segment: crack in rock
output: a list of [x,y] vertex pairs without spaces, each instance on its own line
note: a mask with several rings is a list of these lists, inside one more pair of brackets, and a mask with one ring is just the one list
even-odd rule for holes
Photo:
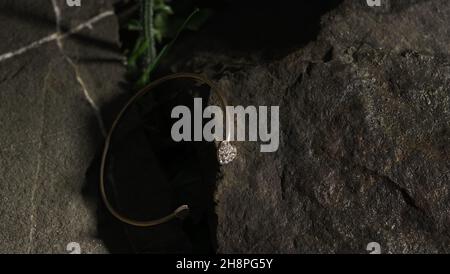
[[[99,109],[91,97],[83,80],[80,75],[78,68],[72,59],[65,54],[62,41],[69,36],[82,30],[85,28],[90,28],[95,23],[106,17],[115,14],[111,11],[104,12],[79,25],[65,33],[62,33],[60,24],[61,18],[61,11],[57,5],[56,0],[52,0],[54,10],[56,19],[56,33],[54,33],[17,50],[0,55],[0,62],[1,62],[19,55],[23,54],[44,44],[54,41],[56,42],[59,50],[65,59],[74,70],[76,78],[84,93],[85,98],[93,109],[98,120],[100,129],[105,136],[105,130],[102,118],[101,118]],[[37,148],[39,153],[37,157],[36,165],[36,169],[34,177],[34,182],[31,188],[30,207],[30,211],[31,213],[29,218],[30,226],[28,236],[28,244],[27,253],[32,253],[33,251],[37,224],[36,215],[36,204],[35,202],[42,162],[42,141],[44,137],[46,104],[47,98],[48,80],[52,71],[51,65],[50,63],[47,73],[44,78],[43,90],[44,94],[43,101],[41,127],[39,141],[37,141]]]
[[64,53],[62,48],[60,48],[61,52],[68,63],[70,64],[74,71],[76,78],[77,81],[81,87],[82,90],[85,98],[93,110],[99,125],[100,130],[102,134],[104,137],[107,135],[107,131],[102,118],[100,109],[92,98],[90,94],[84,81],[80,75],[79,69],[76,65],[73,60]]
[[390,186],[393,190],[399,192],[404,201],[406,205],[424,214],[426,214],[425,210],[419,206],[415,199],[413,197],[409,192],[408,189],[402,186],[398,183],[393,180],[390,176],[383,174],[380,173],[363,165],[359,165],[360,167],[371,175],[377,178],[380,178],[386,185]]
[[[103,136],[106,136],[107,133],[99,107],[97,105],[93,99],[88,89],[86,84],[82,78],[78,67],[72,59],[65,53],[63,43],[63,39],[64,35],[61,35],[61,11],[56,1],[57,0],[52,0],[52,3],[56,19],[56,25],[57,33],[59,34],[56,40],[57,45],[59,50],[69,65],[73,68],[77,81],[81,87],[85,98],[93,110],[99,125],[100,130]],[[84,26],[79,29],[85,28],[92,28],[92,24],[91,19],[82,24],[78,26]]]
[[25,68],[27,65],[28,64],[24,64],[22,65],[14,72],[9,75],[5,75],[1,80],[0,78],[0,84],[13,79],[19,75]]
[[36,232],[36,228],[37,224],[35,215],[36,213],[36,208],[35,199],[36,193],[38,186],[38,182],[41,169],[42,159],[42,144],[44,136],[45,128],[45,121],[47,98],[48,80],[51,74],[52,70],[52,66],[50,63],[49,65],[47,73],[44,78],[43,91],[43,104],[41,114],[42,112],[40,135],[37,147],[38,153],[36,166],[36,170],[34,178],[34,182],[32,186],[31,192],[30,203],[31,204],[30,209],[30,217],[29,242],[27,253],[31,254],[33,250],[34,240],[34,236]]
[[101,13],[93,17],[85,22],[80,24],[66,32],[62,33],[58,31],[31,43],[25,46],[13,51],[1,54],[0,57],[0,62],[4,61],[23,54],[31,50],[39,47],[45,44],[55,41],[58,43],[58,40],[62,40],[68,37],[81,31],[86,28],[92,28],[92,25],[110,16],[114,16],[114,11],[110,10]]

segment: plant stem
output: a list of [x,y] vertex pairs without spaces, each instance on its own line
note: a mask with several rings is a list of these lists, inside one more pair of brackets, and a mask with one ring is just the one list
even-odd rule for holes
[[141,19],[143,23],[143,34],[146,42],[148,46],[147,53],[145,59],[145,66],[150,65],[156,57],[156,53],[155,40],[153,33],[154,23],[154,0],[142,0],[141,7]]

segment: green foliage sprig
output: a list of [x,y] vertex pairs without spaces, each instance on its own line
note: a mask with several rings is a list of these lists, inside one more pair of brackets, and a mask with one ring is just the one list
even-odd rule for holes
[[[149,83],[152,74],[160,63],[162,58],[165,56],[176,41],[183,30],[187,29],[196,30],[202,25],[211,14],[210,10],[202,10],[196,9],[185,19],[174,16],[174,12],[171,6],[166,3],[166,0],[139,0],[140,10],[140,19],[130,21],[128,25],[128,30],[133,31],[139,31],[140,35],[128,56],[127,63],[129,73],[137,79],[136,84],[137,88],[142,87]],[[162,42],[169,39],[171,40],[163,46]]]

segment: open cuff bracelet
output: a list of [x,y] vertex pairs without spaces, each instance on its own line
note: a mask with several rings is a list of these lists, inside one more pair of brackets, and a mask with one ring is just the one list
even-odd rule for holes
[[[143,221],[135,220],[127,217],[118,212],[110,203],[106,194],[105,187],[105,170],[107,158],[113,133],[124,114],[135,101],[161,84],[174,79],[190,79],[209,86],[211,90],[217,94],[222,108],[224,111],[226,108],[226,101],[223,95],[215,84],[204,76],[198,74],[188,73],[178,73],[169,75],[154,81],[150,84],[135,94],[123,107],[113,122],[111,127],[106,137],[103,151],[101,159],[100,174],[100,193],[105,206],[112,215],[119,220],[127,224],[140,227],[146,227],[155,226],[169,221],[175,218],[183,218],[189,213],[189,205],[182,205],[177,208],[171,213],[158,219]],[[231,138],[229,129],[227,130],[225,140],[218,142],[217,155],[218,161],[222,166],[231,162],[237,157],[237,148],[230,143]],[[225,116],[226,128],[230,125],[230,118],[227,113]]]

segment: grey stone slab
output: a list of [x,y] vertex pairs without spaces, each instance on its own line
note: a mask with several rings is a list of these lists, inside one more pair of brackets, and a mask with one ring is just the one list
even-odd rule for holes
[[50,1],[42,0],[35,1],[21,0],[6,0],[0,2],[0,25],[2,28],[0,35],[0,39],[2,42],[0,46],[0,52],[3,53],[27,45],[51,34],[55,31],[55,16],[52,5],[48,5]]
[[[91,53],[89,44],[77,44],[80,38],[87,36],[93,39],[106,39],[113,45],[118,45],[117,22],[113,14],[96,22],[89,28],[61,40],[63,47],[59,47],[55,39],[0,62],[0,113],[2,129],[0,139],[0,205],[1,215],[0,230],[0,253],[68,253],[66,246],[71,242],[79,242],[82,253],[100,253],[107,252],[103,244],[97,237],[97,225],[96,206],[84,198],[82,194],[87,170],[102,143],[102,133],[99,126],[100,108],[107,102],[122,92],[119,86],[124,70],[120,62],[105,62],[100,59],[85,65],[81,61],[82,56]],[[42,32],[36,24],[28,25],[22,17],[2,17],[6,25],[21,26],[21,34],[16,36],[14,28],[1,31],[2,35],[13,35],[13,40],[1,46],[0,55],[16,50],[57,31],[54,8],[51,1],[28,1],[22,4],[17,1],[13,5],[18,9],[25,9],[31,14],[50,18],[52,27]],[[112,8],[110,1],[99,2],[94,10],[91,5],[79,7],[67,20],[65,11],[60,16],[73,28],[103,12]],[[100,46],[93,51],[92,55],[108,54],[113,51]],[[74,58],[66,52],[65,44],[71,49],[81,54]],[[66,1],[56,1],[62,5]]]

